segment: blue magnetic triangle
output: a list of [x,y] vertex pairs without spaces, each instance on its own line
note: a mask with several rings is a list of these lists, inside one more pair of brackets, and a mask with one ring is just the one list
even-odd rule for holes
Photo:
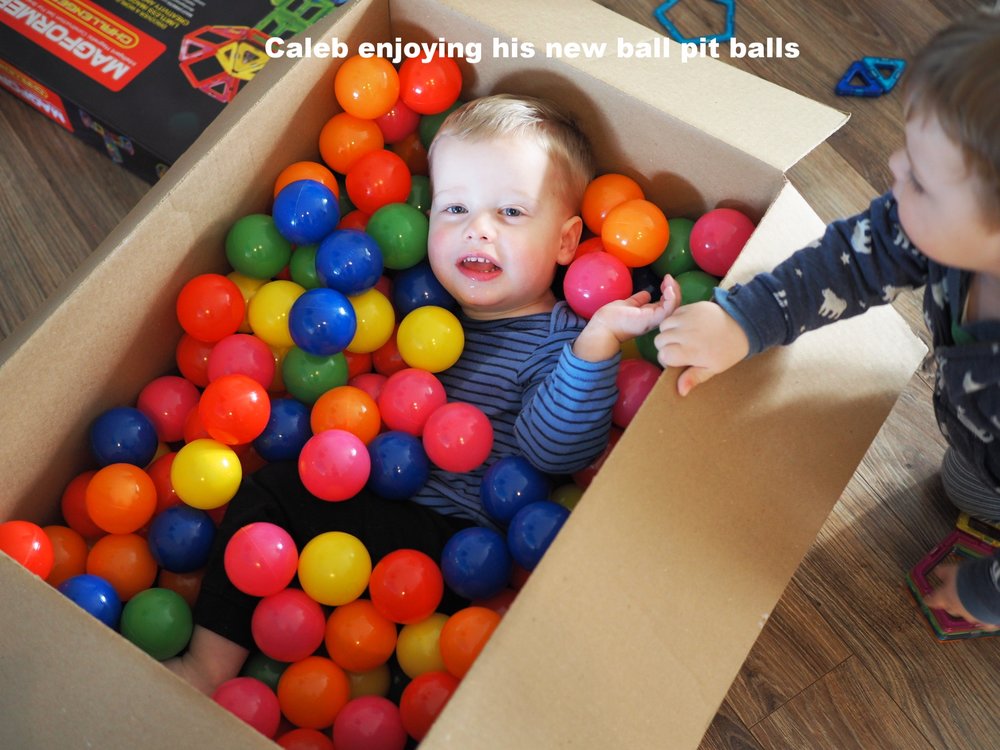
[[[842,96],[852,96],[873,97],[882,95],[886,90],[869,68],[862,60],[855,60],[849,67],[835,87],[835,94]],[[860,85],[850,83],[856,77],[861,79],[864,83]]]
[[677,42],[682,43],[688,42],[695,43],[706,41],[716,40],[720,42],[727,41],[735,35],[735,6],[736,0],[709,0],[723,6],[726,12],[725,27],[724,31],[714,34],[691,37],[685,37],[669,17],[667,12],[681,0],[666,0],[654,9],[653,15],[668,32],[671,37]]
[[862,62],[868,67],[870,71],[883,88],[885,92],[891,91],[898,81],[905,68],[906,64],[904,59],[867,56],[862,58]]

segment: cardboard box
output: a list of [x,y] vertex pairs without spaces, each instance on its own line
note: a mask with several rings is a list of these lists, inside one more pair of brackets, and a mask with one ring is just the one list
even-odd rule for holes
[[[667,371],[421,747],[428,748],[695,748],[773,607],[922,355],[923,347],[888,306],[804,337],[790,347],[748,360],[681,400]],[[178,332],[173,305],[180,286],[197,272],[225,271],[221,240],[236,217],[267,209],[272,179],[289,162],[315,156],[318,131],[336,109],[331,93],[337,60],[274,61],[216,121],[93,255],[54,304],[4,342],[0,367],[0,420],[6,440],[0,463],[5,485],[1,517],[53,521],[64,483],[88,465],[86,430],[97,413],[132,400],[145,382],[171,369]],[[746,208],[760,224],[726,283],[768,268],[822,232],[822,224],[782,172],[842,123],[845,116],[713,60],[664,58],[495,59],[488,45],[514,37],[543,51],[547,42],[639,43],[663,38],[597,6],[569,0],[510,0],[501,12],[488,0],[360,0],[311,32],[357,44],[374,39],[481,41],[487,48],[480,63],[464,65],[467,98],[498,90],[545,95],[570,105],[596,143],[601,167],[638,175],[649,196],[671,215],[693,216],[724,201]],[[0,572],[5,605],[0,610],[0,746],[16,748],[65,746],[263,748],[271,745],[5,557]]]
[[320,19],[347,0],[198,0],[0,0],[0,85],[107,156],[150,182],[155,182],[269,59],[263,46],[270,35],[286,39]]

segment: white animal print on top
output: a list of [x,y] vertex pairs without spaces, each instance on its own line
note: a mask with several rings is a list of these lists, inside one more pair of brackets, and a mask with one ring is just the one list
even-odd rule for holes
[[839,319],[846,309],[847,304],[846,300],[839,298],[831,289],[827,288],[822,290],[823,298],[823,302],[818,312],[820,316],[834,320]]
[[858,221],[855,226],[851,242],[852,247],[856,253],[863,254],[872,254],[871,239],[870,220],[866,218]]

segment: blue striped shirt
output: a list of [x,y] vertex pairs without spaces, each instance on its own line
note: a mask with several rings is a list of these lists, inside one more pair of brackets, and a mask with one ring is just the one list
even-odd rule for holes
[[478,407],[490,418],[494,431],[494,443],[488,460],[479,468],[467,473],[452,473],[433,467],[429,480],[412,500],[444,514],[466,517],[486,526],[497,526],[482,509],[479,490],[484,473],[494,461],[505,456],[521,454],[540,470],[552,474],[568,474],[588,466],[606,448],[611,428],[611,410],[617,398],[616,378],[620,356],[596,364],[579,359],[572,353],[572,344],[587,322],[561,301],[551,312],[500,320],[482,321],[460,316],[466,338],[463,353],[455,365],[439,375],[450,401],[468,402]]

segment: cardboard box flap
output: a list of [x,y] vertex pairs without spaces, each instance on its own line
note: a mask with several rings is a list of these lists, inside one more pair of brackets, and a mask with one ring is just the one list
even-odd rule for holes
[[[464,38],[454,36],[447,19],[425,29],[419,40],[435,41],[439,39],[482,42],[482,56],[504,57],[513,40],[532,45],[535,60],[560,60],[686,123],[784,172],[842,125],[850,116],[747,73],[717,59],[700,55],[683,62],[681,46],[661,34],[591,2],[576,0],[510,0],[502,5],[502,13],[492,0],[442,0],[433,4],[463,18],[459,30],[478,19],[481,34]],[[428,16],[419,0],[392,1],[391,14],[396,33],[414,23],[420,25]],[[640,58],[633,52],[641,45],[659,57]]]
[[[809,334],[792,345],[745,361],[683,399],[676,395],[674,370],[661,378],[424,742],[426,750],[576,747],[696,748],[748,652],[796,568],[922,356],[924,348],[893,309],[886,307]],[[761,242],[779,243],[786,255],[815,236],[822,224],[790,185],[783,191],[759,230]]]

